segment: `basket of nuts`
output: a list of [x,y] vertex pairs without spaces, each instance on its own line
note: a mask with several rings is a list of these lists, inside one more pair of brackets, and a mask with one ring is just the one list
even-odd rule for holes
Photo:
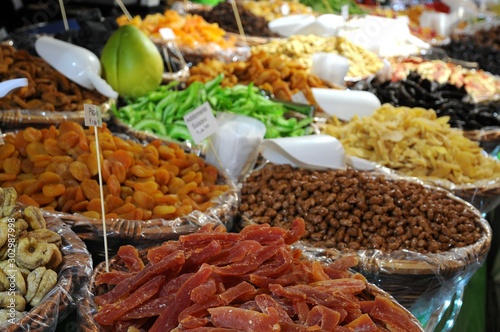
[[69,227],[56,217],[43,213],[38,207],[30,206],[24,206],[18,203],[16,190],[12,188],[0,188],[0,239],[2,243],[0,250],[0,329],[7,332],[22,331],[40,331],[55,330],[57,324],[65,318],[75,309],[77,301],[81,298],[81,286],[88,283],[92,269],[92,259],[84,244]]
[[443,189],[426,185],[415,180],[374,172],[364,172],[351,169],[341,170],[312,170],[296,168],[289,165],[277,165],[268,163],[248,175],[241,187],[241,226],[266,223],[275,226],[287,228],[296,217],[302,217],[306,222],[306,233],[301,242],[305,252],[335,258],[354,253],[358,255],[359,263],[354,269],[366,276],[368,280],[391,294],[400,303],[418,317],[426,317],[428,327],[432,326],[434,318],[443,310],[444,304],[472,275],[483,264],[491,242],[491,230],[487,222],[473,206]]

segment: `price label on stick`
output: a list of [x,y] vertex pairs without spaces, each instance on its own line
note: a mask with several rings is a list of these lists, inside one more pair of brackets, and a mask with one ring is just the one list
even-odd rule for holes
[[216,132],[218,128],[218,124],[213,113],[209,103],[206,102],[200,106],[184,116],[184,120],[191,135],[195,143],[198,144],[211,135]]
[[346,4],[341,7],[341,16],[345,19],[343,20],[347,21],[349,17],[349,6],[350,5]]
[[4,145],[5,144],[2,131],[0,129],[0,145]]
[[84,116],[85,126],[91,126],[102,127],[102,122],[101,109],[99,106],[90,104],[84,104]]

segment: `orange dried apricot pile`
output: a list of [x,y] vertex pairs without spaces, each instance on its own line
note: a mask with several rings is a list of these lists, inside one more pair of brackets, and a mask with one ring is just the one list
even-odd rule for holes
[[[161,218],[169,220],[188,214],[194,210],[204,211],[214,204],[212,199],[229,190],[229,186],[225,184],[218,184],[219,173],[215,167],[206,163],[202,158],[195,154],[185,152],[182,147],[174,143],[167,143],[156,140],[145,145],[124,139],[112,134],[105,125],[98,129],[104,200],[106,218],[119,218],[131,220],[146,220]],[[18,193],[20,202],[50,210],[71,213],[79,213],[90,218],[101,218],[101,208],[100,189],[98,179],[98,165],[94,130],[84,129],[79,123],[67,121],[59,125],[41,129],[30,127],[5,136],[5,144],[0,145],[0,187],[14,187]]]

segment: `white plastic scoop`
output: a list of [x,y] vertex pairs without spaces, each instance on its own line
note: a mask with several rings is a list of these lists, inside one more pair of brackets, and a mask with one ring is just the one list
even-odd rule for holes
[[18,79],[13,79],[1,82],[0,85],[0,98],[4,97],[12,91],[18,88],[28,86],[28,79],[26,78],[16,78]]
[[290,137],[271,139],[267,139],[262,142],[260,148],[260,152],[265,159],[276,164],[289,164],[295,167],[302,167],[312,169],[345,169],[346,165],[346,158],[343,146],[337,139],[329,135],[320,134],[297,137]]
[[101,65],[100,61],[96,55],[90,51],[82,47],[47,36],[39,36],[35,43],[35,48],[38,54],[53,67],[63,75],[74,82],[88,89],[95,89],[102,94],[110,98],[116,99],[118,94],[105,80],[101,78]]
[[349,121],[356,115],[360,117],[369,116],[382,105],[379,100],[372,92],[364,91],[340,90],[322,88],[312,88],[313,96],[320,108],[326,113],[332,116],[335,116],[341,120]]

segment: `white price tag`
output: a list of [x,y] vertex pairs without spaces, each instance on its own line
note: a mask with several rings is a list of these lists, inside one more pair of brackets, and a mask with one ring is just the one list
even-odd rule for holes
[[4,145],[5,144],[2,131],[0,129],[0,145]]
[[309,105],[310,104],[306,97],[302,91],[300,91],[291,96],[291,100],[296,103]]
[[171,28],[162,28],[158,30],[163,40],[175,40],[176,37],[175,34]]
[[341,15],[345,21],[347,21],[349,17],[349,6],[350,5],[346,4],[341,7]]
[[84,104],[84,118],[85,126],[91,126],[102,127],[102,122],[101,109],[99,106],[90,104]]
[[195,143],[198,144],[211,135],[216,132],[218,128],[218,124],[213,113],[209,103],[206,102],[200,106],[184,116],[184,120],[191,135]]

